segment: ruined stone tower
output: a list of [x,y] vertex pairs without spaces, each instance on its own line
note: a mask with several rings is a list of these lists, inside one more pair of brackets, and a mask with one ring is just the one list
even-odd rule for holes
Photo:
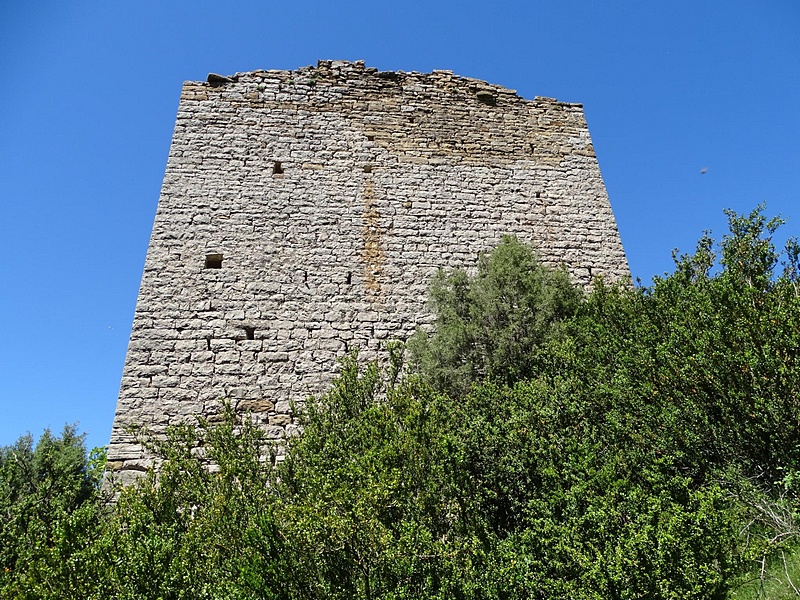
[[326,61],[294,71],[257,71],[184,84],[165,176],[144,270],[108,454],[109,466],[124,478],[147,464],[141,449],[124,430],[127,424],[141,424],[158,433],[170,422],[213,410],[222,397],[259,416],[270,436],[278,439],[297,430],[290,403],[323,391],[332,378],[336,359],[357,345],[368,358],[388,339],[405,339],[428,318],[424,309],[427,283],[438,267],[473,266],[479,253],[493,248],[503,234],[513,234],[537,248],[545,263],[566,265],[575,280],[585,285],[599,273],[614,281],[628,276],[628,267],[580,105],[539,97],[523,100],[512,90],[439,70],[432,73],[382,72],[358,62]]

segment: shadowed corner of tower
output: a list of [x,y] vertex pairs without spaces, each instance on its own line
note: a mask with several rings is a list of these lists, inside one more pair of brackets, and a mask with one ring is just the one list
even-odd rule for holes
[[361,254],[364,264],[364,284],[367,297],[370,301],[378,305],[382,305],[382,278],[385,259],[380,221],[380,214],[377,207],[377,201],[373,181],[368,175],[363,183],[362,198],[364,208],[362,229],[363,245]]

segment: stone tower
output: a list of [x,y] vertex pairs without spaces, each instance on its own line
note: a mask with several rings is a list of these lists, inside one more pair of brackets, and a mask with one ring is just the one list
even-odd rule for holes
[[338,358],[355,346],[369,359],[386,340],[407,338],[418,325],[429,322],[425,312],[426,286],[438,267],[474,266],[478,254],[494,247],[503,234],[513,234],[535,247],[546,264],[565,264],[576,281],[586,285],[597,274],[614,281],[630,275],[581,106],[539,96],[529,101],[502,87],[440,71],[430,73],[382,72],[361,62],[321,61],[317,66],[290,71],[258,71],[185,83],[139,294],[108,454],[109,467],[120,472],[123,481],[148,464],[142,450],[124,430],[128,424],[143,424],[156,434],[171,422],[214,410],[222,397],[255,414],[275,440],[297,431],[290,404],[326,390]]

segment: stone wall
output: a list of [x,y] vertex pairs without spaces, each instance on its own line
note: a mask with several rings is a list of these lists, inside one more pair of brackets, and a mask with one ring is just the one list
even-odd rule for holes
[[128,475],[147,466],[146,456],[123,429],[129,424],[142,424],[158,434],[169,423],[200,413],[213,413],[221,398],[231,398],[240,409],[254,412],[275,440],[298,431],[291,404],[323,391],[334,373],[336,360],[356,345],[370,358],[387,339],[404,339],[430,318],[425,311],[426,286],[438,267],[473,266],[479,253],[493,248],[503,234],[511,233],[535,246],[546,263],[566,265],[575,280],[586,286],[596,274],[615,281],[630,275],[581,106],[542,97],[522,100],[514,91],[444,71],[429,73],[382,72],[358,62],[325,61],[294,71],[258,71],[185,83],[138,299],[109,450],[109,466]]

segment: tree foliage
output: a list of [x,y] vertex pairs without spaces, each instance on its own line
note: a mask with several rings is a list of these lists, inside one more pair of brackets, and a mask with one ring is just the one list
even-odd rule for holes
[[475,276],[470,277],[464,269],[440,270],[431,283],[429,304],[436,317],[435,332],[431,334],[421,330],[410,340],[409,347],[415,364],[437,388],[454,395],[464,394],[472,384],[492,380],[509,384],[535,374],[539,349],[550,340],[559,336],[562,321],[574,314],[583,299],[583,292],[572,284],[565,269],[552,269],[543,265],[533,251],[513,237],[505,235],[493,251],[480,257]]
[[134,484],[121,490],[114,515],[107,522],[103,540],[110,558],[101,587],[105,597],[133,600],[143,598],[229,599],[250,598],[268,599],[285,597],[278,586],[291,571],[274,523],[273,455],[262,430],[249,419],[236,416],[229,404],[224,404],[219,422],[200,417],[197,423],[183,423],[170,427],[165,438],[156,438],[140,433],[151,454],[158,458],[158,468],[150,470]]
[[91,561],[101,511],[100,486],[104,464],[104,451],[96,450],[87,455],[83,436],[78,434],[75,426],[65,426],[60,435],[55,435],[46,429],[35,444],[29,433],[12,445],[0,448],[0,598],[69,598],[79,596],[92,585],[89,580],[94,576],[83,567]]
[[[391,346],[386,368],[347,357],[330,392],[307,403],[302,436],[289,439],[287,459],[278,462],[256,424],[226,407],[220,421],[179,424],[149,445],[160,466],[120,493],[112,513],[104,515],[98,487],[72,430],[60,447],[50,435],[38,460],[29,440],[5,450],[0,461],[3,510],[12,517],[3,522],[3,597],[216,598],[514,599],[519,598],[726,598],[755,586],[760,595],[772,569],[780,569],[789,588],[793,585],[785,559],[796,560],[800,533],[796,521],[800,498],[800,252],[794,239],[780,252],[771,241],[781,221],[765,219],[760,208],[745,216],[729,212],[729,233],[717,244],[705,234],[692,254],[676,256],[675,272],[656,278],[650,287],[610,286],[597,279],[589,296],[568,285],[564,272],[544,269],[527,248],[509,238],[483,259],[475,275],[440,272],[430,292],[437,319],[435,333],[417,335],[411,344],[412,368],[403,365],[403,347]],[[38,462],[45,470],[19,466]]]

